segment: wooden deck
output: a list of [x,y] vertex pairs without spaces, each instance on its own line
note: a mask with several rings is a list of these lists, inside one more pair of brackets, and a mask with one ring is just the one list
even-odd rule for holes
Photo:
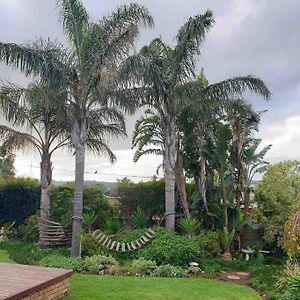
[[70,280],[72,273],[72,271],[60,269],[39,267],[33,266],[14,264],[0,263],[0,300],[17,300],[21,299],[32,300],[49,300],[60,299],[69,292]]

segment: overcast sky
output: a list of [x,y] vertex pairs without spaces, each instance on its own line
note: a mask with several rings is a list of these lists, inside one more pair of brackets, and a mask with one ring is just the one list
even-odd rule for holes
[[[271,163],[287,159],[300,159],[300,51],[300,0],[179,0],[143,0],[135,2],[145,5],[153,15],[156,28],[143,31],[137,45],[137,49],[159,35],[171,45],[178,29],[188,17],[209,9],[214,12],[216,24],[207,37],[198,66],[203,67],[208,78],[211,83],[235,76],[252,74],[262,78],[273,94],[272,99],[268,102],[252,95],[247,95],[247,100],[252,103],[257,110],[269,110],[263,117],[257,136],[262,138],[264,144],[273,144],[272,148],[266,156]],[[23,43],[41,37],[55,39],[66,43],[58,18],[58,12],[55,0],[0,0],[0,41]],[[160,157],[150,156],[143,158],[137,163],[132,162],[133,152],[130,148],[130,138],[135,118],[129,116],[127,123],[129,138],[122,141],[111,141],[110,145],[119,159],[113,166],[104,158],[88,155],[86,162],[86,179],[94,180],[113,181],[126,175],[133,176],[151,176],[155,174],[156,167],[161,161]],[[54,180],[73,180],[74,171],[74,159],[71,154],[65,151],[60,151],[53,156]],[[32,151],[17,152],[15,166],[17,175],[39,177],[39,156]],[[119,5],[133,1],[105,0],[84,0],[83,2],[92,18],[96,19],[113,10]],[[9,80],[22,85],[27,82],[23,75],[0,64],[0,79]],[[138,177],[131,177],[135,180],[143,179]]]

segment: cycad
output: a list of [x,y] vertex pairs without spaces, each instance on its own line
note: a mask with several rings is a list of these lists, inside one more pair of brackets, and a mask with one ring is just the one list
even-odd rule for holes
[[182,218],[178,223],[178,225],[184,232],[187,235],[188,239],[192,239],[200,228],[200,224],[198,220],[194,218]]

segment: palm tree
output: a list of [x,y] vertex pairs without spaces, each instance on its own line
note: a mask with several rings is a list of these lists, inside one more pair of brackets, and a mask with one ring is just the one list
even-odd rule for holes
[[[132,140],[132,148],[138,147],[137,148],[133,159],[135,163],[142,156],[151,154],[162,155],[164,161],[164,135],[163,124],[160,119],[159,115],[154,111],[148,108],[145,112],[145,116],[143,116],[136,122]],[[186,188],[185,175],[184,177],[182,158],[180,153],[178,150],[175,171],[175,178],[177,189],[178,190],[184,214],[186,217],[190,217],[190,214],[188,204]],[[161,165],[159,165],[157,171],[158,172]]]
[[[117,80],[120,63],[128,56],[139,33],[140,25],[153,25],[153,19],[145,8],[135,4],[121,6],[113,13],[96,22],[91,21],[86,10],[80,0],[58,0],[62,24],[70,45],[69,49],[62,49],[51,43],[47,43],[44,49],[38,50],[36,48],[25,45],[18,45],[10,43],[0,43],[0,59],[7,64],[18,68],[27,75],[38,75],[49,80],[54,85],[65,90],[67,94],[66,100],[72,107],[73,119],[72,142],[75,149],[75,189],[74,204],[73,227],[71,256],[80,256],[80,235],[82,224],[83,191],[84,179],[85,150],[90,129],[90,123],[91,119],[100,117],[102,113],[98,106],[112,106],[112,100],[116,100],[114,96],[119,89]],[[101,142],[97,147],[105,148]]]
[[243,167],[244,175],[244,217],[247,218],[249,214],[250,202],[250,197],[252,189],[252,181],[255,174],[260,173],[264,173],[266,170],[269,164],[264,158],[267,153],[271,147],[271,145],[264,146],[259,152],[258,149],[259,146],[262,140],[258,139],[252,139],[249,143],[247,147],[243,152],[244,153],[243,157],[244,157],[243,161],[244,169]]
[[[50,214],[50,190],[52,178],[52,166],[51,157],[54,152],[60,148],[66,146],[70,146],[70,125],[67,118],[63,118],[57,114],[57,111],[67,111],[62,107],[64,95],[50,90],[46,84],[33,83],[27,89],[18,87],[13,85],[3,85],[0,89],[0,96],[1,110],[8,122],[12,124],[12,127],[4,125],[0,125],[0,138],[4,141],[3,146],[8,149],[17,150],[28,146],[36,149],[40,156],[40,170],[41,190],[40,213],[41,218],[49,220]],[[58,110],[57,105],[62,106]]]
[[[1,109],[6,119],[12,126],[0,125],[0,138],[4,141],[3,146],[8,149],[20,149],[28,146],[33,148],[40,154],[41,186],[40,217],[49,221],[50,213],[50,192],[52,180],[52,162],[51,160],[53,153],[62,147],[67,147],[71,150],[72,115],[71,111],[72,107],[68,107],[64,101],[65,94],[51,88],[45,83],[30,84],[28,88],[21,88],[14,85],[3,85],[0,89],[0,97]],[[102,108],[98,110],[102,114],[91,119],[89,135],[87,141],[88,149],[99,155],[103,153],[107,154],[112,162],[116,159],[114,155],[106,145],[104,137],[111,134],[124,136],[125,132],[125,126],[122,114],[116,110],[112,113],[111,109]]]
[[212,27],[214,23],[213,15],[211,11],[207,11],[203,14],[200,14],[190,18],[179,30],[176,39],[176,44],[174,48],[169,47],[159,38],[152,41],[149,45],[142,48],[139,53],[130,57],[123,66],[124,78],[131,80],[132,84],[135,88],[136,93],[141,99],[142,104],[148,104],[158,111],[164,130],[164,165],[165,187],[166,229],[174,230],[175,218],[175,166],[177,157],[178,141],[177,119],[184,105],[188,105],[189,101],[196,99],[231,99],[235,96],[240,96],[245,90],[249,90],[259,94],[266,98],[270,97],[270,93],[262,80],[251,76],[232,78],[215,84],[208,85],[204,90],[195,79],[195,70],[196,58],[200,54],[200,50],[207,33]]

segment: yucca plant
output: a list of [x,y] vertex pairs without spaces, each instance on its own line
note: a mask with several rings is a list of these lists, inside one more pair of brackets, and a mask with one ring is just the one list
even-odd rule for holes
[[91,233],[92,229],[92,226],[96,223],[99,218],[94,211],[89,212],[83,213],[83,222],[86,226],[87,228],[89,233]]
[[200,224],[198,220],[194,218],[182,218],[178,223],[178,225],[183,231],[188,238],[188,239],[192,239],[200,228]]
[[232,229],[231,232],[228,230],[226,226],[224,226],[223,229],[223,231],[219,231],[219,238],[224,252],[223,253],[223,258],[227,260],[232,260],[232,257],[230,251],[235,237],[236,231],[235,229]]
[[142,209],[138,207],[135,211],[133,216],[132,223],[132,224],[135,229],[142,229],[146,227],[147,227],[148,219],[143,209]]
[[2,227],[1,229],[0,227],[1,232],[0,233],[1,233],[0,238],[0,242],[1,240],[5,240],[7,239],[9,234],[11,233],[12,229],[15,224],[15,221],[14,221],[10,223],[5,223]]
[[106,219],[102,227],[102,228],[105,233],[114,234],[118,233],[118,232],[122,231],[123,227],[123,226],[119,220],[117,219],[109,218],[111,219]]

